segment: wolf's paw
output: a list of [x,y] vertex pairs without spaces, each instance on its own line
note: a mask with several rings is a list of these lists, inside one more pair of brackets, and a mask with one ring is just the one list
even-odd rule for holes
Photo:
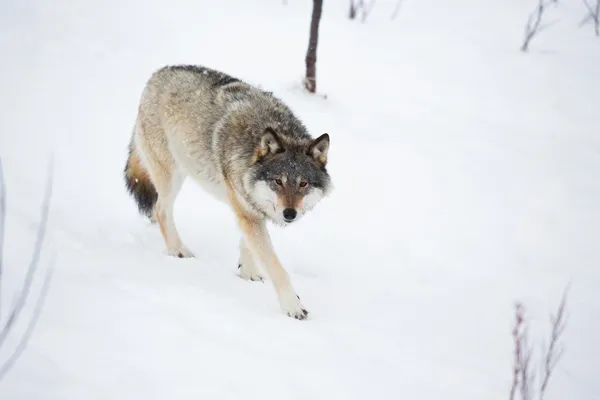
[[169,255],[174,257],[183,258],[193,258],[195,257],[193,253],[185,247],[183,245],[182,247],[171,249],[168,252]]
[[255,267],[250,267],[249,265],[239,263],[241,264],[238,264],[239,273],[239,277],[246,280],[255,281],[259,281],[264,282],[263,278],[256,269]]
[[301,303],[299,296],[290,290],[281,293],[279,297],[280,304],[282,311],[288,316],[300,320],[304,320],[308,318],[309,313],[304,307]]

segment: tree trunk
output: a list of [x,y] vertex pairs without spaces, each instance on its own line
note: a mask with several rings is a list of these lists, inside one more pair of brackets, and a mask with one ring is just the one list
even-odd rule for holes
[[323,0],[313,0],[313,8],[310,31],[309,43],[305,61],[306,61],[306,71],[305,86],[308,91],[312,93],[316,93],[316,66],[317,56],[318,34],[319,25],[321,17]]

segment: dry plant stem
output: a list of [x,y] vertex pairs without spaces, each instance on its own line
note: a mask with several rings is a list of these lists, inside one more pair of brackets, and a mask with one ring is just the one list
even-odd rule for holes
[[46,272],[40,294],[36,302],[32,317],[28,324],[26,329],[15,349],[8,359],[4,363],[0,365],[0,382],[14,365],[24,350],[31,336],[39,318],[43,306],[48,293],[49,285],[53,274],[55,261],[54,258],[51,262],[50,266]]
[[524,306],[518,302],[515,307],[515,321],[512,333],[514,348],[514,354],[512,383],[509,398],[509,400],[532,400],[535,396],[539,400],[543,400],[545,394],[547,389],[549,380],[556,365],[563,353],[563,347],[559,345],[559,340],[566,326],[565,315],[566,299],[568,290],[568,286],[564,293],[556,315],[550,315],[551,328],[550,341],[548,346],[545,350],[540,365],[542,372],[539,386],[535,385],[536,381],[536,375],[534,370],[530,368],[532,360],[532,348],[528,342],[528,331],[524,313]]
[[364,23],[368,17],[372,10],[375,4],[375,0],[371,0],[371,2],[367,5],[366,6],[363,2],[362,13],[362,22]]
[[588,11],[589,12],[588,17],[592,19],[594,23],[594,28],[595,34],[596,36],[600,36],[600,0],[594,0],[596,1],[594,5],[589,4],[587,0],[582,0]]
[[397,16],[399,12],[402,1],[403,0],[398,0],[396,3],[395,7],[391,16],[391,19],[394,20]]
[[566,300],[568,288],[567,288],[564,293],[559,306],[556,316],[551,316],[550,320],[552,328],[550,340],[550,343],[547,350],[544,365],[543,380],[540,389],[540,393],[539,400],[542,400],[546,391],[547,386],[553,370],[563,353],[564,349],[565,348],[559,347],[558,342],[566,326],[565,317],[565,312]]
[[[355,0],[350,0],[350,4],[348,16],[351,20],[355,18],[356,16],[357,8],[357,4],[353,1]],[[361,2],[358,4],[362,4],[362,0]]]
[[[2,326],[2,322],[0,319],[0,349],[2,348],[8,335],[20,316],[30,291],[34,275],[38,267],[41,251],[46,233],[50,200],[52,191],[52,180],[51,173],[53,165],[52,159],[48,169],[50,171],[46,185],[44,201],[42,205],[41,220],[34,245],[32,258],[28,267],[25,279],[19,291],[14,304],[9,312],[6,322]],[[0,379],[5,375],[16,361],[24,349],[38,320],[47,292],[53,271],[52,264],[46,273],[42,287],[40,296],[38,298],[32,319],[29,322],[25,334],[23,335],[16,348],[5,363],[0,366]],[[0,231],[2,234],[0,237],[0,249],[3,245],[4,235],[4,224],[6,213],[5,201],[6,197],[6,193],[4,183],[3,171],[0,163],[0,208]],[[3,278],[0,275],[0,284]],[[2,294],[0,290],[0,298]]]
[[372,10],[375,4],[375,0],[371,0],[367,5],[364,0],[358,0],[356,3],[355,0],[350,0],[350,5],[349,9],[348,18],[352,20],[356,18],[358,12],[360,11],[362,15],[361,20],[363,22],[365,22]]
[[513,377],[509,400],[515,400],[517,389],[519,385],[519,379],[521,375],[521,361],[522,357],[521,338],[521,331],[523,324],[524,319],[523,314],[524,310],[522,305],[518,303],[515,308],[515,325],[512,333],[514,345],[514,354]]
[[533,385],[533,381],[534,377],[533,372],[530,372],[530,364],[532,352],[528,342],[527,328],[525,327],[522,334],[521,339],[521,354],[520,367],[521,377],[520,384],[521,382],[520,391],[522,400],[531,400],[531,389]]
[[523,43],[520,50],[524,52],[528,51],[529,44],[533,37],[538,33],[542,17],[546,7],[545,0],[539,0],[538,6],[534,12],[529,18],[525,30],[525,35]]

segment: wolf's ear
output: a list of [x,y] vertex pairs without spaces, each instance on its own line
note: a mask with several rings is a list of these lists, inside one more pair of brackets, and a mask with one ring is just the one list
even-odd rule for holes
[[329,136],[326,132],[313,141],[310,145],[307,151],[307,155],[308,155],[317,161],[320,165],[324,167],[327,162],[327,157],[330,141]]
[[285,150],[281,141],[276,132],[272,128],[268,127],[265,130],[261,138],[260,143],[258,149],[258,157],[261,158],[266,156],[270,154],[272,155],[280,153]]

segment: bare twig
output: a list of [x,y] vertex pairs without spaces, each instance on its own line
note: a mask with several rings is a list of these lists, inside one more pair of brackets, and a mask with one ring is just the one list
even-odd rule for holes
[[40,294],[37,300],[33,315],[25,331],[15,349],[9,358],[4,363],[0,365],[0,382],[6,374],[11,369],[25,349],[28,342],[39,319],[43,305],[48,293],[49,286],[54,270],[55,261],[54,258],[51,262],[50,266],[46,272]]
[[596,36],[600,36],[600,0],[595,0],[595,4],[591,4],[586,0],[582,0],[584,4],[588,11],[588,15],[587,16],[582,23],[582,24],[586,22],[591,19],[594,23],[594,30]]
[[42,206],[42,211],[40,227],[39,227],[33,251],[33,256],[30,263],[22,289],[20,292],[16,302],[5,324],[0,331],[0,348],[1,348],[11,327],[18,318],[30,289],[34,274],[39,264],[39,259],[43,242],[45,236],[48,217],[49,205],[50,195],[51,197],[52,179],[50,175],[46,187],[45,199]]
[[[353,20],[356,17],[358,4],[353,0],[350,0],[350,5],[348,15],[349,19]],[[359,4],[363,4],[361,0]]]
[[588,13],[588,15],[587,13],[583,19],[582,19],[578,25],[578,27],[581,27],[585,25],[588,21],[593,20],[592,15]]
[[[44,201],[42,205],[41,220],[33,250],[33,254],[27,271],[26,276],[15,302],[4,325],[0,322],[0,348],[1,350],[6,339],[20,316],[31,288],[33,277],[38,267],[41,251],[46,233],[50,201],[52,190],[52,176],[53,162],[51,158],[49,169],[49,174],[46,186]],[[37,301],[33,316],[28,325],[25,334],[23,335],[16,348],[6,362],[0,365],[0,379],[7,373],[23,351],[37,322],[45,298],[47,293],[52,274],[52,264],[46,274],[41,291],[40,296]],[[1,199],[5,199],[6,193],[3,181],[3,172],[0,164],[0,179]],[[5,217],[5,206],[0,207],[0,225],[2,225]],[[2,235],[0,238],[0,249],[3,245],[4,231],[2,226]],[[0,276],[0,283],[3,281]]]
[[516,321],[515,326],[512,333],[514,346],[513,377],[509,400],[515,400],[516,391],[519,383],[519,378],[520,374],[519,363],[521,350],[519,338],[519,333],[523,320],[521,312],[520,313],[521,308],[520,304],[516,304]]
[[368,5],[363,5],[362,10],[362,17],[361,21],[364,23],[367,19],[371,12],[375,4],[375,0],[371,0]]
[[523,348],[524,344],[523,337],[523,332],[527,329],[524,325],[524,307],[518,302],[515,307],[515,324],[512,333],[514,345],[513,378],[509,400],[516,400],[516,393],[523,375],[522,371],[523,369],[523,352],[528,350]]
[[563,352],[563,348],[558,345],[558,341],[566,326],[565,317],[565,306],[568,287],[567,287],[561,301],[557,314],[550,317],[552,329],[550,337],[550,342],[548,347],[545,351],[541,364],[542,373],[539,388],[535,386],[536,378],[535,370],[530,368],[533,354],[532,349],[528,342],[528,333],[523,304],[517,303],[515,307],[515,323],[512,333],[514,345],[514,357],[512,375],[512,383],[509,396],[509,400],[532,400],[536,395],[536,388],[538,394],[537,396],[538,400],[543,400],[552,372]]
[[549,4],[553,3],[557,5],[557,0],[539,0],[536,8],[533,13],[529,17],[525,29],[524,39],[521,47],[521,51],[526,52],[528,51],[529,45],[534,36],[540,33],[542,29],[540,25],[542,18],[542,16]]
[[531,392],[533,385],[535,377],[533,371],[529,370],[532,354],[532,350],[528,342],[528,332],[526,326],[522,333],[521,339],[522,343],[522,351],[520,363],[520,371],[521,375],[520,386],[521,400],[531,400]]
[[396,3],[395,7],[392,13],[391,18],[393,20],[396,18],[398,13],[400,9],[401,3],[402,5],[402,0],[398,0]]
[[556,317],[551,315],[550,320],[552,328],[549,345],[547,350],[543,367],[543,378],[540,390],[539,400],[542,400],[546,390],[550,377],[555,366],[562,355],[565,348],[558,346],[558,341],[566,326],[565,317],[565,310],[568,287],[564,293],[559,306]]
[[348,16],[351,20],[355,19],[359,11],[361,12],[361,22],[365,22],[373,8],[375,4],[375,0],[371,0],[367,5],[364,0],[350,0],[350,4]]

